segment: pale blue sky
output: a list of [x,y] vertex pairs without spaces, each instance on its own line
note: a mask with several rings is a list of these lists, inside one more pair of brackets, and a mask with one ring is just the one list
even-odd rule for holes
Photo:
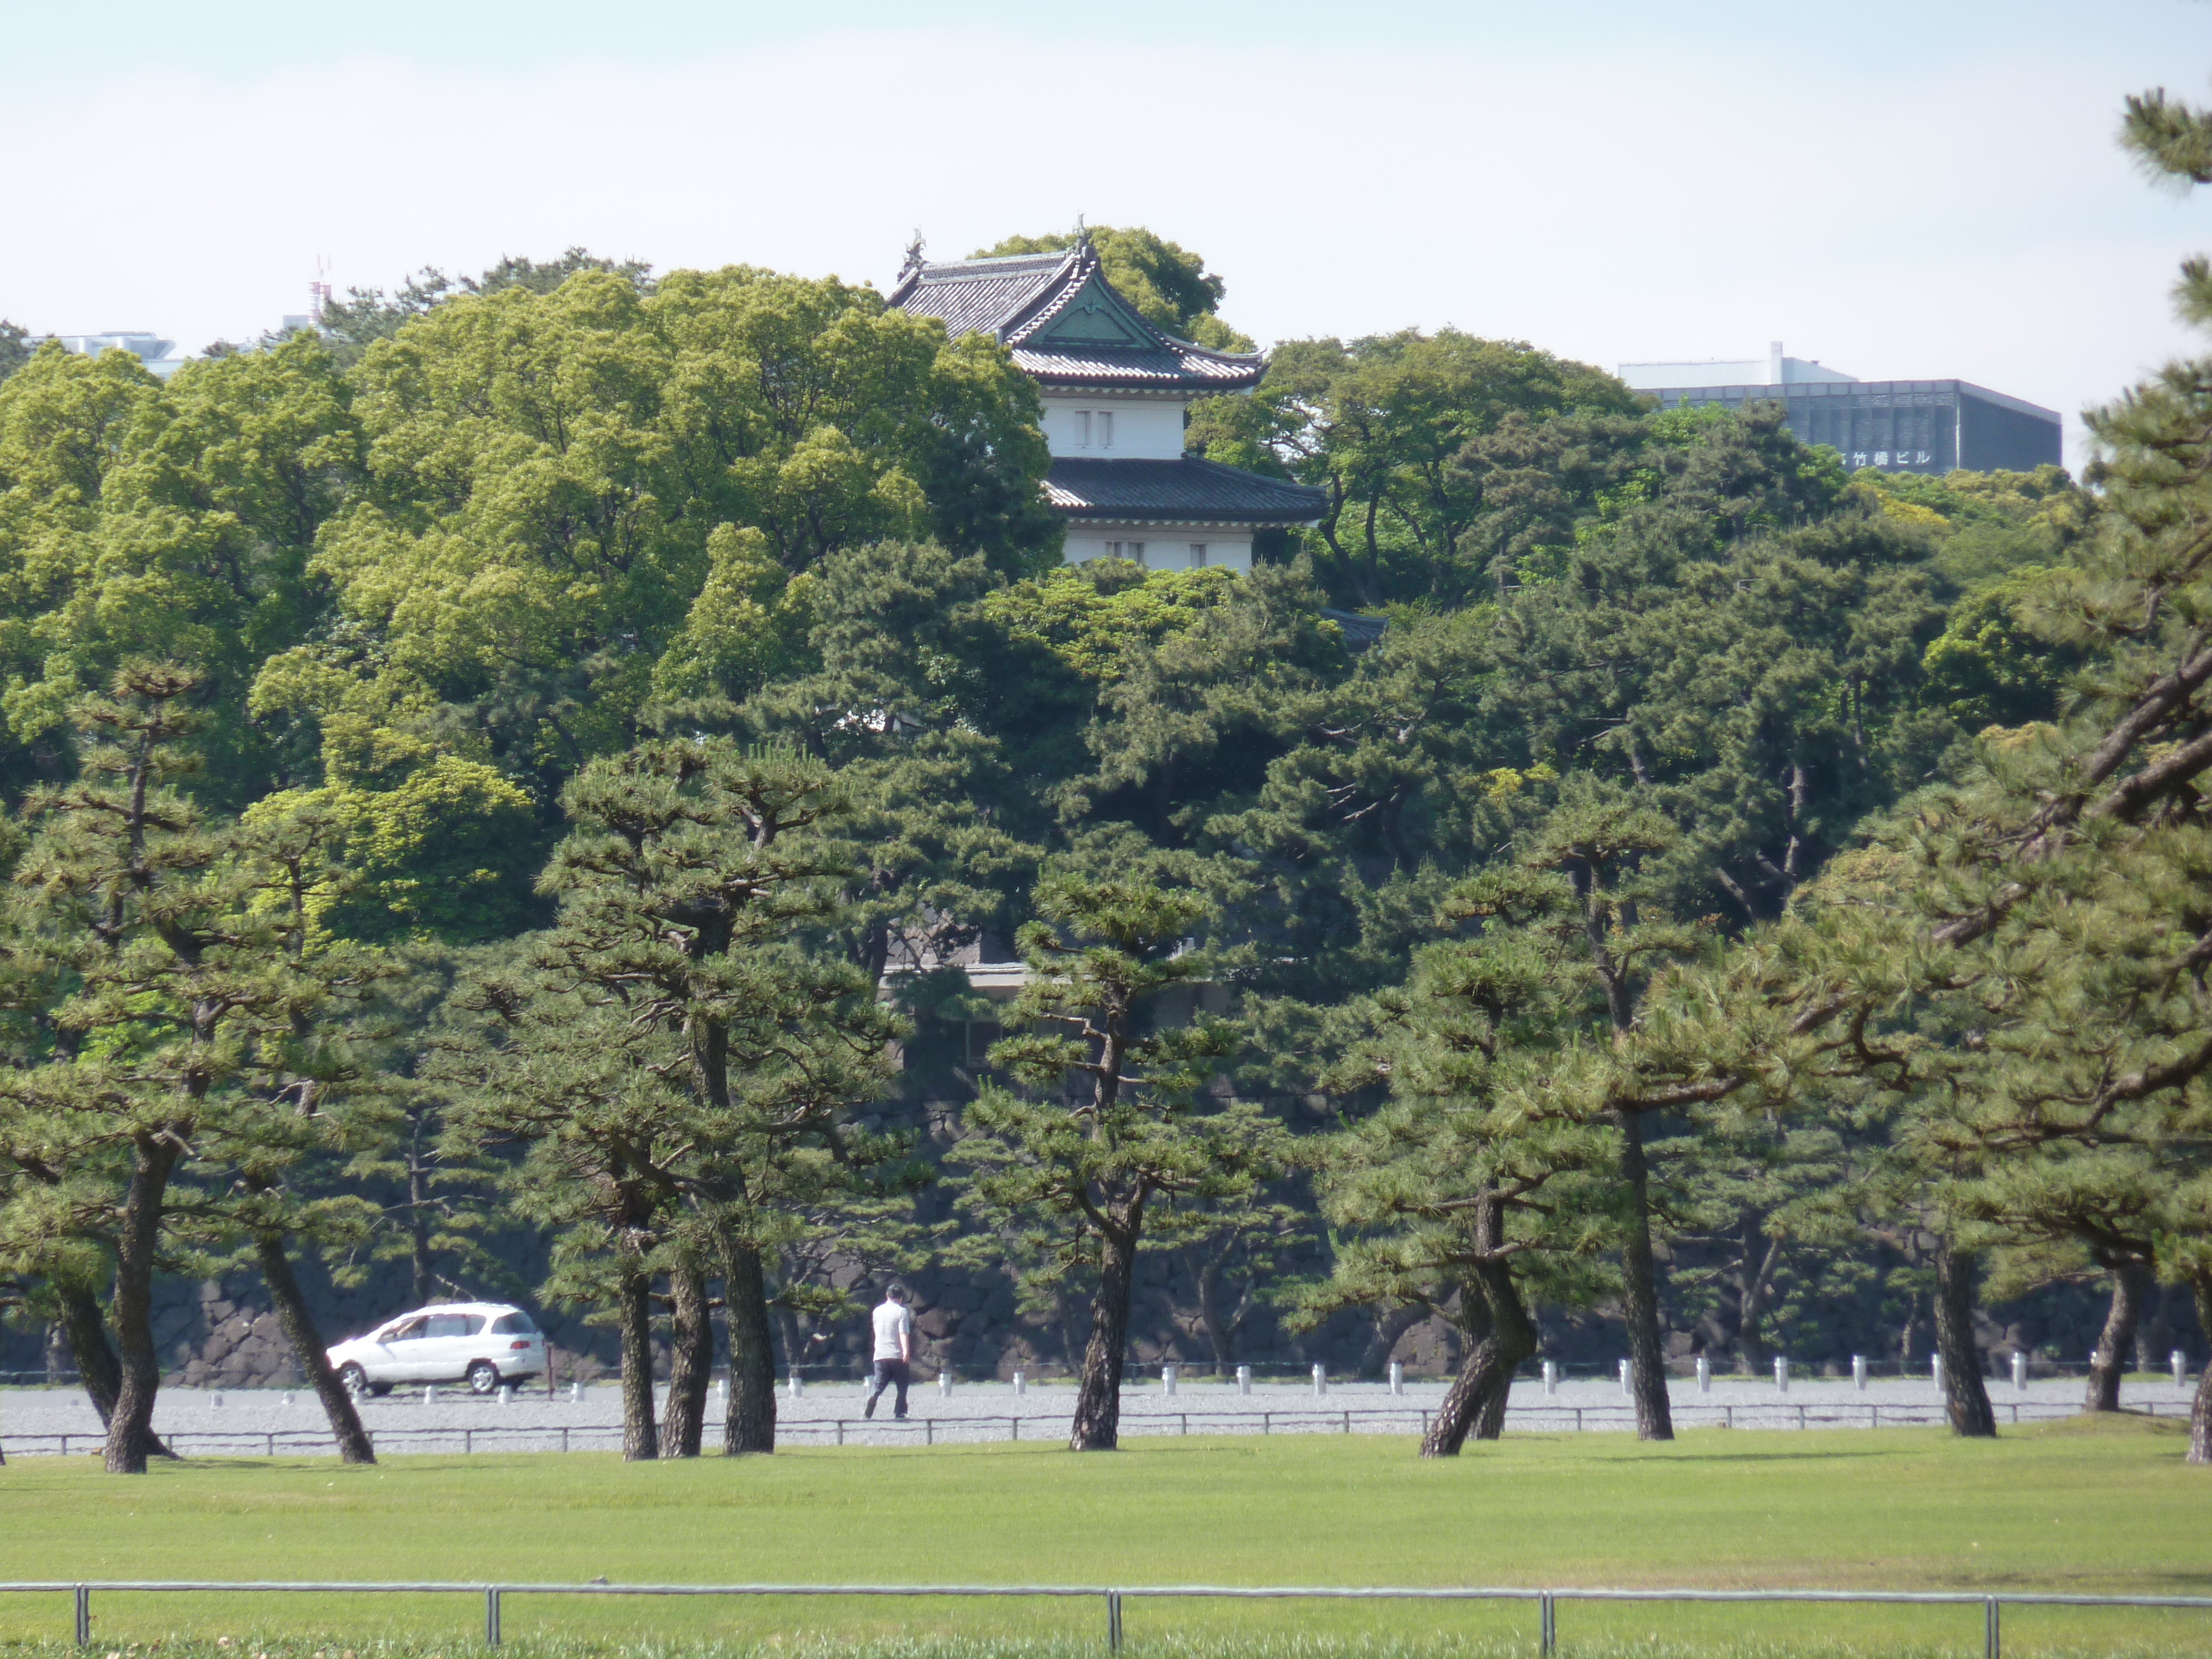
[[2124,93],[2151,84],[2212,94],[2212,6],[2189,0],[1786,5],[1168,3],[1162,0],[1049,9],[951,0],[922,5],[463,4],[378,9],[263,3],[0,3],[9,86],[0,118],[11,202],[0,227],[0,313],[41,331],[149,326],[196,347],[299,310],[319,252],[345,283],[386,284],[424,262],[462,269],[578,242],[667,266],[740,261],[885,282],[912,227],[942,252],[1073,220],[1145,223],[1204,252],[1229,281],[1231,319],[1265,338],[1449,323],[1598,361],[1759,354],[1770,339],[1866,377],[1960,375],[2074,414],[2185,343],[2162,300],[2179,258],[2212,243],[2212,202],[2147,188],[2108,142]]

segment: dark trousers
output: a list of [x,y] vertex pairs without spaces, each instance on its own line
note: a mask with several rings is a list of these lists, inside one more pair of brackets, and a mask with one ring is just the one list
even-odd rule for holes
[[892,1386],[898,1389],[898,1400],[891,1403],[891,1417],[901,1418],[907,1415],[907,1389],[914,1381],[914,1367],[902,1360],[876,1360],[876,1377],[867,1386],[867,1402],[872,1405],[884,1396],[882,1392]]
[[910,1367],[908,1362],[893,1358],[878,1358],[874,1361],[872,1382],[867,1399],[872,1407],[889,1385],[896,1387],[894,1416],[903,1419],[908,1414],[908,1393],[911,1379]]

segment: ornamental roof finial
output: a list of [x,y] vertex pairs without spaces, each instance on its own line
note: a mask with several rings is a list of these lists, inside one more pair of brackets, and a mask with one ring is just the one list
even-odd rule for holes
[[1090,229],[1085,223],[1084,215],[1079,214],[1075,234],[1074,250],[1079,256],[1089,256],[1094,253],[1095,250]]
[[913,234],[913,239],[905,249],[903,262],[899,274],[902,276],[923,266],[926,243],[921,230],[917,227]]

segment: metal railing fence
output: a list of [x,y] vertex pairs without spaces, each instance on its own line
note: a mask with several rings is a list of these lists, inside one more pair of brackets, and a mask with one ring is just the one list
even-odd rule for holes
[[[1364,1408],[1122,1413],[1120,1427],[1130,1437],[1200,1433],[1425,1433],[1435,1410],[1412,1407]],[[848,1434],[921,1437],[926,1445],[990,1438],[1052,1438],[1064,1432],[1065,1419],[1039,1414],[955,1415],[897,1419],[783,1418],[776,1425],[779,1440],[847,1444]],[[1946,1422],[1944,1406],[1935,1401],[1913,1404],[1771,1403],[1675,1407],[1676,1426],[1785,1429],[1933,1426]],[[465,1454],[505,1444],[518,1449],[602,1449],[621,1443],[621,1424],[468,1425],[449,1427],[386,1427],[369,1431],[374,1446],[399,1451],[456,1446]],[[163,1431],[164,1441],[180,1452],[190,1444],[238,1455],[313,1454],[336,1447],[326,1427],[290,1430],[217,1430]],[[1506,1422],[1525,1432],[1623,1431],[1635,1424],[1632,1405],[1534,1405],[1509,1407]],[[0,1440],[0,1451],[15,1455],[70,1455],[72,1442],[84,1450],[105,1444],[104,1431],[11,1434]],[[1992,1401],[2002,1423],[2057,1420],[2079,1414],[2071,1403]],[[2127,1408],[2135,1414],[2190,1416],[2189,1402],[2151,1402]]]
[[1097,1599],[1103,1603],[1108,1651],[1118,1653],[1123,1640],[1126,1600],[1510,1601],[1537,1604],[1539,1653],[1547,1659],[1558,1652],[1558,1608],[1560,1602],[1892,1604],[1983,1607],[1985,1659],[2002,1659],[2002,1610],[2005,1606],[2212,1610],[2212,1596],[2094,1595],[2071,1593],[1789,1589],[1753,1590],[1486,1587],[1327,1587],[762,1584],[695,1585],[524,1583],[161,1580],[0,1582],[0,1593],[66,1594],[73,1598],[74,1641],[80,1648],[91,1644],[92,1595],[104,1593],[465,1595],[483,1598],[485,1644],[501,1645],[504,1597],[520,1595],[695,1597],[902,1597]]

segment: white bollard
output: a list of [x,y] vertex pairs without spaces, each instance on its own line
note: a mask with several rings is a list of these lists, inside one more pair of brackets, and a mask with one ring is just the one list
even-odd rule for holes
[[1943,1386],[1943,1367],[1941,1354],[1931,1355],[1931,1375],[1934,1384],[1940,1391]]
[[423,1391],[423,1403],[427,1406],[434,1402],[436,1396],[436,1389],[435,1385],[428,1385]]
[[1239,1395],[1244,1396],[1249,1396],[1251,1392],[1251,1372],[1249,1365],[1239,1365],[1237,1370],[1237,1378]]
[[1164,1394],[1171,1398],[1176,1395],[1176,1369],[1171,1364],[1164,1364],[1160,1368]]
[[2016,1392],[2026,1392],[2027,1386],[2027,1357],[2022,1350],[2015,1349],[2011,1357],[2012,1375]]
[[1632,1395],[1632,1363],[1630,1359],[1623,1358],[1618,1362],[1619,1377],[1620,1390],[1625,1397]]
[[1403,1367],[1401,1363],[1393,1361],[1389,1366],[1389,1384],[1390,1395],[1401,1397],[1404,1392],[1403,1381]]
[[937,1379],[940,1397],[949,1397],[952,1389],[952,1377],[950,1371],[939,1370]]
[[1327,1392],[1327,1375],[1324,1364],[1316,1363],[1311,1370],[1313,1390],[1316,1396],[1325,1395]]
[[2171,1352],[2170,1363],[2174,1386],[2180,1387],[2185,1383],[2185,1361],[2183,1351],[2177,1349]]
[[1556,1362],[1547,1359],[1542,1363],[1542,1369],[1544,1392],[1547,1396],[1556,1396],[1558,1386],[1558,1369]]
[[294,1402],[293,1395],[289,1392],[286,1392],[282,1396],[280,1402],[282,1407],[288,1409],[291,1407]]
[[571,1402],[580,1402],[583,1400],[584,1388],[583,1382],[579,1379],[572,1379],[570,1393]]
[[1700,1395],[1709,1395],[1711,1391],[1711,1364],[1708,1356],[1701,1354],[1697,1358],[1696,1367],[1698,1389]]
[[512,1404],[514,1392],[513,1385],[502,1384],[498,1390],[498,1402],[502,1407]]
[[1024,1372],[1018,1370],[1013,1372],[1012,1379],[1013,1393],[1018,1397],[1025,1395],[1025,1379]]
[[1789,1362],[1786,1358],[1778,1355],[1773,1361],[1775,1383],[1780,1392],[1787,1393],[1789,1388],[1790,1374]]
[[1855,1386],[1858,1391],[1865,1391],[1868,1385],[1867,1363],[1863,1356],[1855,1354],[1852,1358],[1852,1371]]
[[803,1381],[795,1370],[789,1375],[787,1386],[789,1397],[795,1400],[799,1397],[803,1390]]
[[727,1378],[717,1378],[715,1384],[716,1395],[718,1402],[726,1401],[727,1386]]

